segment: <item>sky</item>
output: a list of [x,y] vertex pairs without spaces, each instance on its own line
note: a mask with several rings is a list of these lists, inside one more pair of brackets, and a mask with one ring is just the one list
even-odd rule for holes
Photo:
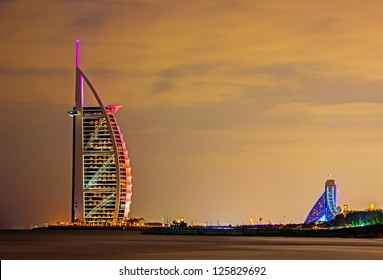
[[81,67],[106,104],[120,104],[124,106],[116,115],[129,151],[133,177],[133,191],[130,217],[143,217],[148,221],[161,221],[163,216],[172,220],[183,216],[188,223],[237,224],[249,223],[250,217],[273,223],[303,222],[312,207],[323,192],[328,173],[334,175],[338,186],[339,205],[348,204],[349,209],[365,209],[373,202],[378,209],[383,207],[383,2],[371,0],[368,5],[360,1],[240,0],[108,0],[102,1],[74,0],[49,0],[26,1],[0,0],[0,88],[2,129],[0,135],[2,149],[0,175],[0,228],[20,228],[71,220],[72,122],[66,112],[74,106],[75,70],[75,40],[81,39]]

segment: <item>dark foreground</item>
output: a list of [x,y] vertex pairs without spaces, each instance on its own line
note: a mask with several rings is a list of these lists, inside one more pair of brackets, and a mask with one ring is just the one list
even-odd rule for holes
[[139,231],[116,230],[50,230],[42,231],[20,230],[5,230],[0,232],[0,259],[56,259],[63,260],[72,259],[76,260],[85,259],[95,260],[100,259],[134,259],[138,260],[151,259],[248,259],[276,260],[280,259],[303,260],[326,260],[339,259],[350,260],[354,259],[361,260],[383,260],[383,238],[364,239],[346,238],[321,238],[238,236],[183,236],[161,235],[141,235]]
[[172,228],[162,228],[154,227],[141,230],[143,234],[174,235],[202,235],[235,236],[257,236],[280,237],[327,237],[360,238],[383,237],[383,225],[373,225],[375,226],[353,227],[345,227],[330,229],[302,229],[286,228],[278,229],[274,228],[262,229],[263,228],[257,229],[237,227],[224,228],[204,227]]

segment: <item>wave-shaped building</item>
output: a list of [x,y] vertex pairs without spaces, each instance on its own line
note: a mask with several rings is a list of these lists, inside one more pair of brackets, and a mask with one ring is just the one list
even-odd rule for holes
[[340,208],[336,205],[338,204],[337,199],[337,185],[335,184],[335,180],[330,174],[325,183],[325,190],[313,207],[309,213],[305,221],[305,224],[308,224],[316,222],[327,222],[333,220],[337,214],[341,213]]
[[[130,209],[132,190],[132,179],[128,153],[121,131],[116,121],[115,114],[121,106],[117,105],[111,105],[105,106],[98,93],[80,68],[80,43],[77,39],[76,46],[76,76],[75,99],[75,107],[67,113],[73,118],[73,166],[72,189],[72,213],[71,218],[72,222],[79,222],[85,224],[114,224],[122,222],[127,219]],[[98,107],[84,107],[84,80],[98,103]]]

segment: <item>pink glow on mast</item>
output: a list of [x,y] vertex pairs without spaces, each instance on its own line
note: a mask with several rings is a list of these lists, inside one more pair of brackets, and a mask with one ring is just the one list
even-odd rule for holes
[[[80,39],[77,39],[76,42],[76,68],[79,68],[80,66]],[[79,79],[80,85],[80,103],[81,105],[79,106],[83,107],[84,105],[84,99],[83,82],[83,78],[81,74]]]
[[80,41],[78,38],[76,41],[76,67],[79,67],[80,65]]

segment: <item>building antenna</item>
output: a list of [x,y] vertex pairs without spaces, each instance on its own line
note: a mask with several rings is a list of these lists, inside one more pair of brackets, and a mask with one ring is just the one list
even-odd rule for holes
[[76,109],[80,111],[82,114],[82,109],[84,102],[83,80],[83,79],[80,69],[80,39],[77,39],[76,42],[76,69],[77,83],[79,84],[76,84],[76,95],[75,99],[76,103]]
[[76,67],[80,67],[80,39],[77,39],[76,42]]

